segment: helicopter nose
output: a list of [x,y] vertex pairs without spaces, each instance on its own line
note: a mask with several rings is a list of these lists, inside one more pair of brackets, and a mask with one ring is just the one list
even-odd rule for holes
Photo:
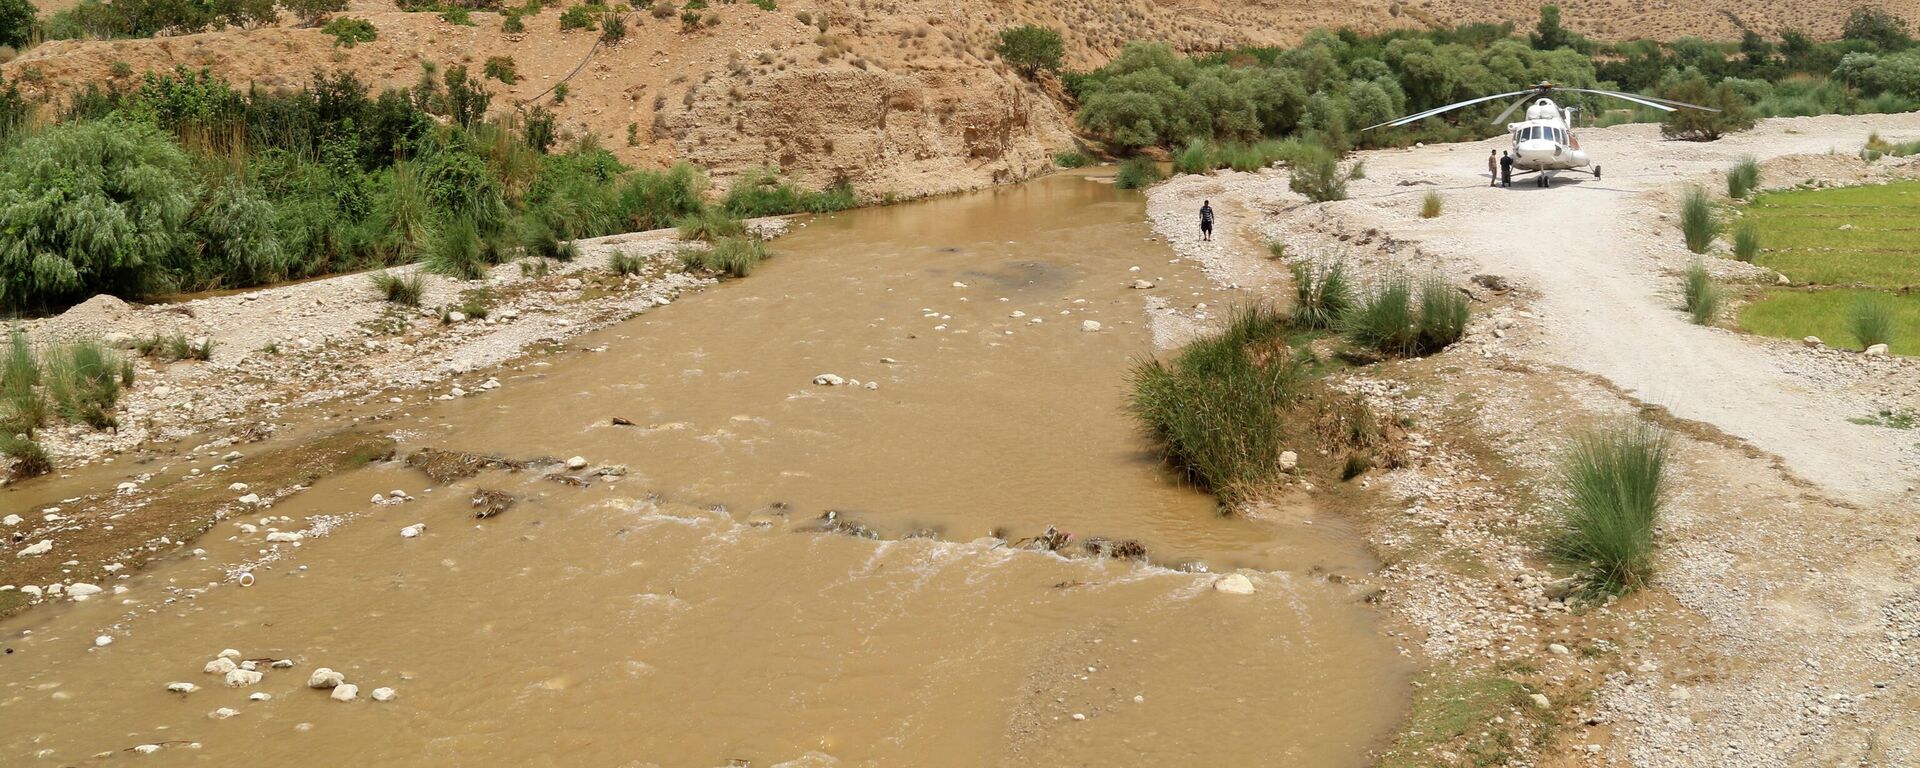
[[1528,140],[1517,143],[1516,152],[1519,159],[1524,162],[1545,162],[1553,160],[1560,153],[1560,147],[1552,141],[1544,140]]

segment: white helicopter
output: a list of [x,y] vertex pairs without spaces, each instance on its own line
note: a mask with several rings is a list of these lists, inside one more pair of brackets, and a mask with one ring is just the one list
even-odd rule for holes
[[1557,87],[1550,82],[1542,82],[1530,89],[1478,98],[1447,105],[1369,127],[1363,130],[1403,126],[1458,109],[1486,102],[1517,96],[1522,97],[1493,119],[1494,124],[1501,123],[1520,106],[1530,101],[1523,121],[1506,125],[1514,140],[1513,165],[1515,173],[1538,173],[1535,186],[1548,187],[1556,172],[1584,170],[1599,180],[1602,170],[1581,147],[1572,130],[1573,118],[1580,110],[1578,106],[1561,107],[1550,96],[1554,91],[1594,94],[1620,99],[1667,112],[1685,108],[1716,112],[1713,108],[1660,98],[1594,89]]

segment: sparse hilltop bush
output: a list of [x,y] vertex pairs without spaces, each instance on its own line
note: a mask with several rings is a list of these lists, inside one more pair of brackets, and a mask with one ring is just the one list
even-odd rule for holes
[[1568,500],[1559,508],[1563,528],[1550,546],[1550,552],[1565,565],[1579,570],[1590,594],[1623,594],[1645,586],[1654,572],[1655,529],[1668,501],[1670,480],[1667,465],[1671,451],[1668,437],[1657,429],[1637,421],[1579,435],[1562,461],[1562,483]]
[[331,13],[347,10],[347,0],[279,0],[280,5],[294,13],[303,26],[315,26],[326,20]]
[[1000,31],[995,51],[1000,58],[1029,78],[1036,77],[1040,71],[1058,71],[1065,53],[1064,41],[1059,33],[1051,28],[1029,24]]
[[351,48],[362,42],[371,42],[377,39],[377,30],[370,22],[364,19],[341,17],[329,21],[321,30],[335,38],[335,46]]
[[514,84],[518,81],[517,66],[515,60],[508,56],[492,56],[485,60],[483,67],[483,75],[509,85]]

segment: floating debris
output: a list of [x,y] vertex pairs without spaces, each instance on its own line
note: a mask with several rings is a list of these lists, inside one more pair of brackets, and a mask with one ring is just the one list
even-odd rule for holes
[[516,499],[511,495],[497,490],[479,489],[471,499],[471,505],[475,510],[475,517],[479,519],[486,519],[505,512],[516,503]]

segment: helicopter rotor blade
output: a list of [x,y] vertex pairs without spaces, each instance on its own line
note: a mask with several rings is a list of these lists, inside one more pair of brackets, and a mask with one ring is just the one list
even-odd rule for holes
[[1478,98],[1447,105],[1364,128],[1363,131],[1389,126],[1394,127],[1402,126],[1451,111],[1489,101],[1534,93],[1538,89],[1530,89],[1523,91],[1519,91]]
[[1719,112],[1720,110],[1699,105],[1655,97],[1592,89],[1570,89],[1565,90],[1596,94],[1624,100],[1652,107],[1667,112],[1675,111],[1677,107],[1681,107],[1711,112]]
[[1508,117],[1517,109],[1528,101],[1532,99],[1532,94],[1531,94],[1516,101],[1508,107],[1491,121],[1493,124],[1498,125],[1504,123]]

